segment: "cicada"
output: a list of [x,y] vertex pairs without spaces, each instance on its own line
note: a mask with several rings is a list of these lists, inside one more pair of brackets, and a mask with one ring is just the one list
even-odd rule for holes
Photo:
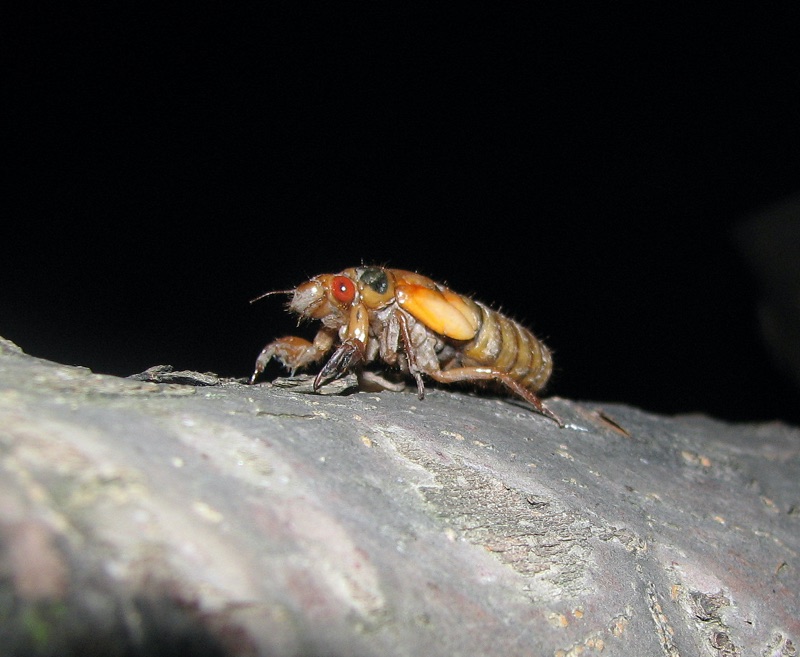
[[543,404],[537,393],[544,387],[552,372],[552,353],[527,328],[483,303],[457,293],[425,276],[410,271],[372,266],[348,268],[337,274],[320,274],[292,289],[269,292],[257,299],[272,294],[292,295],[288,308],[302,319],[318,320],[323,324],[312,341],[294,336],[278,338],[265,346],[257,359],[250,383],[254,383],[273,357],[293,373],[330,355],[314,379],[314,391],[327,381],[354,370],[362,382],[377,383],[386,388],[397,389],[390,382],[363,368],[368,364],[382,362],[414,378],[420,400],[424,397],[424,375],[440,383],[493,381],[530,403],[542,414],[563,425],[560,419]]

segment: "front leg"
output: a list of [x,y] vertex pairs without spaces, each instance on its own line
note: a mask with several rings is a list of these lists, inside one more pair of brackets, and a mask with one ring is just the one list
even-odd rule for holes
[[347,324],[339,331],[343,342],[334,352],[328,361],[317,375],[314,382],[314,390],[316,390],[327,380],[341,376],[365,361],[369,326],[369,314],[363,304],[356,304],[351,307]]
[[348,339],[341,344],[335,351],[317,375],[314,381],[314,389],[315,391],[325,382],[333,378],[337,378],[352,369],[363,361],[365,356],[365,346],[360,340],[354,339]]
[[315,337],[313,342],[294,336],[288,336],[277,339],[265,346],[256,361],[254,371],[248,383],[253,384],[258,376],[262,373],[270,361],[275,358],[294,375],[297,370],[321,359],[332,347],[337,333],[333,329],[322,328]]

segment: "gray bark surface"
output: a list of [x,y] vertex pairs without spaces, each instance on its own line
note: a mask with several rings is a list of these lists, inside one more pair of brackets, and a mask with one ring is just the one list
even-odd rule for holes
[[732,425],[700,416],[660,417],[623,405],[547,400],[568,425],[563,429],[514,400],[432,388],[422,402],[413,393],[353,393],[344,382],[321,394],[309,394],[307,383],[247,386],[210,375],[155,368],[136,378],[117,378],[29,357],[8,341],[0,341],[0,655],[502,655],[603,656],[795,655],[800,634],[800,430],[780,424]]

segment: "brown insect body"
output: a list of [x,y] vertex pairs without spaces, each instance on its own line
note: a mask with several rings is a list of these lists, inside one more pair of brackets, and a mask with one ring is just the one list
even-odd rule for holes
[[538,411],[564,426],[560,419],[543,405],[536,393],[544,387],[552,371],[552,357],[547,347],[522,325],[481,303],[459,294],[425,276],[404,270],[362,266],[344,270],[338,274],[321,274],[284,293],[293,294],[288,309],[303,318],[320,320],[323,325],[312,342],[293,336],[280,338],[266,345],[257,359],[251,384],[274,357],[292,372],[322,359],[333,348],[332,354],[315,379],[315,390],[325,381],[355,369],[360,377],[394,389],[391,384],[362,369],[363,365],[381,361],[415,377],[420,399],[424,396],[423,374],[443,383],[495,380],[535,406]]

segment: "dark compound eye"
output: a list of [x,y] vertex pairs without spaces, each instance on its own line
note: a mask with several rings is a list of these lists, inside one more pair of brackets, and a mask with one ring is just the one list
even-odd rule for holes
[[373,290],[379,294],[384,294],[388,288],[388,279],[385,271],[380,268],[366,268],[360,277],[360,281],[368,286]]
[[332,293],[335,298],[342,303],[349,304],[354,300],[356,290],[355,285],[351,279],[345,276],[334,276],[332,283]]

